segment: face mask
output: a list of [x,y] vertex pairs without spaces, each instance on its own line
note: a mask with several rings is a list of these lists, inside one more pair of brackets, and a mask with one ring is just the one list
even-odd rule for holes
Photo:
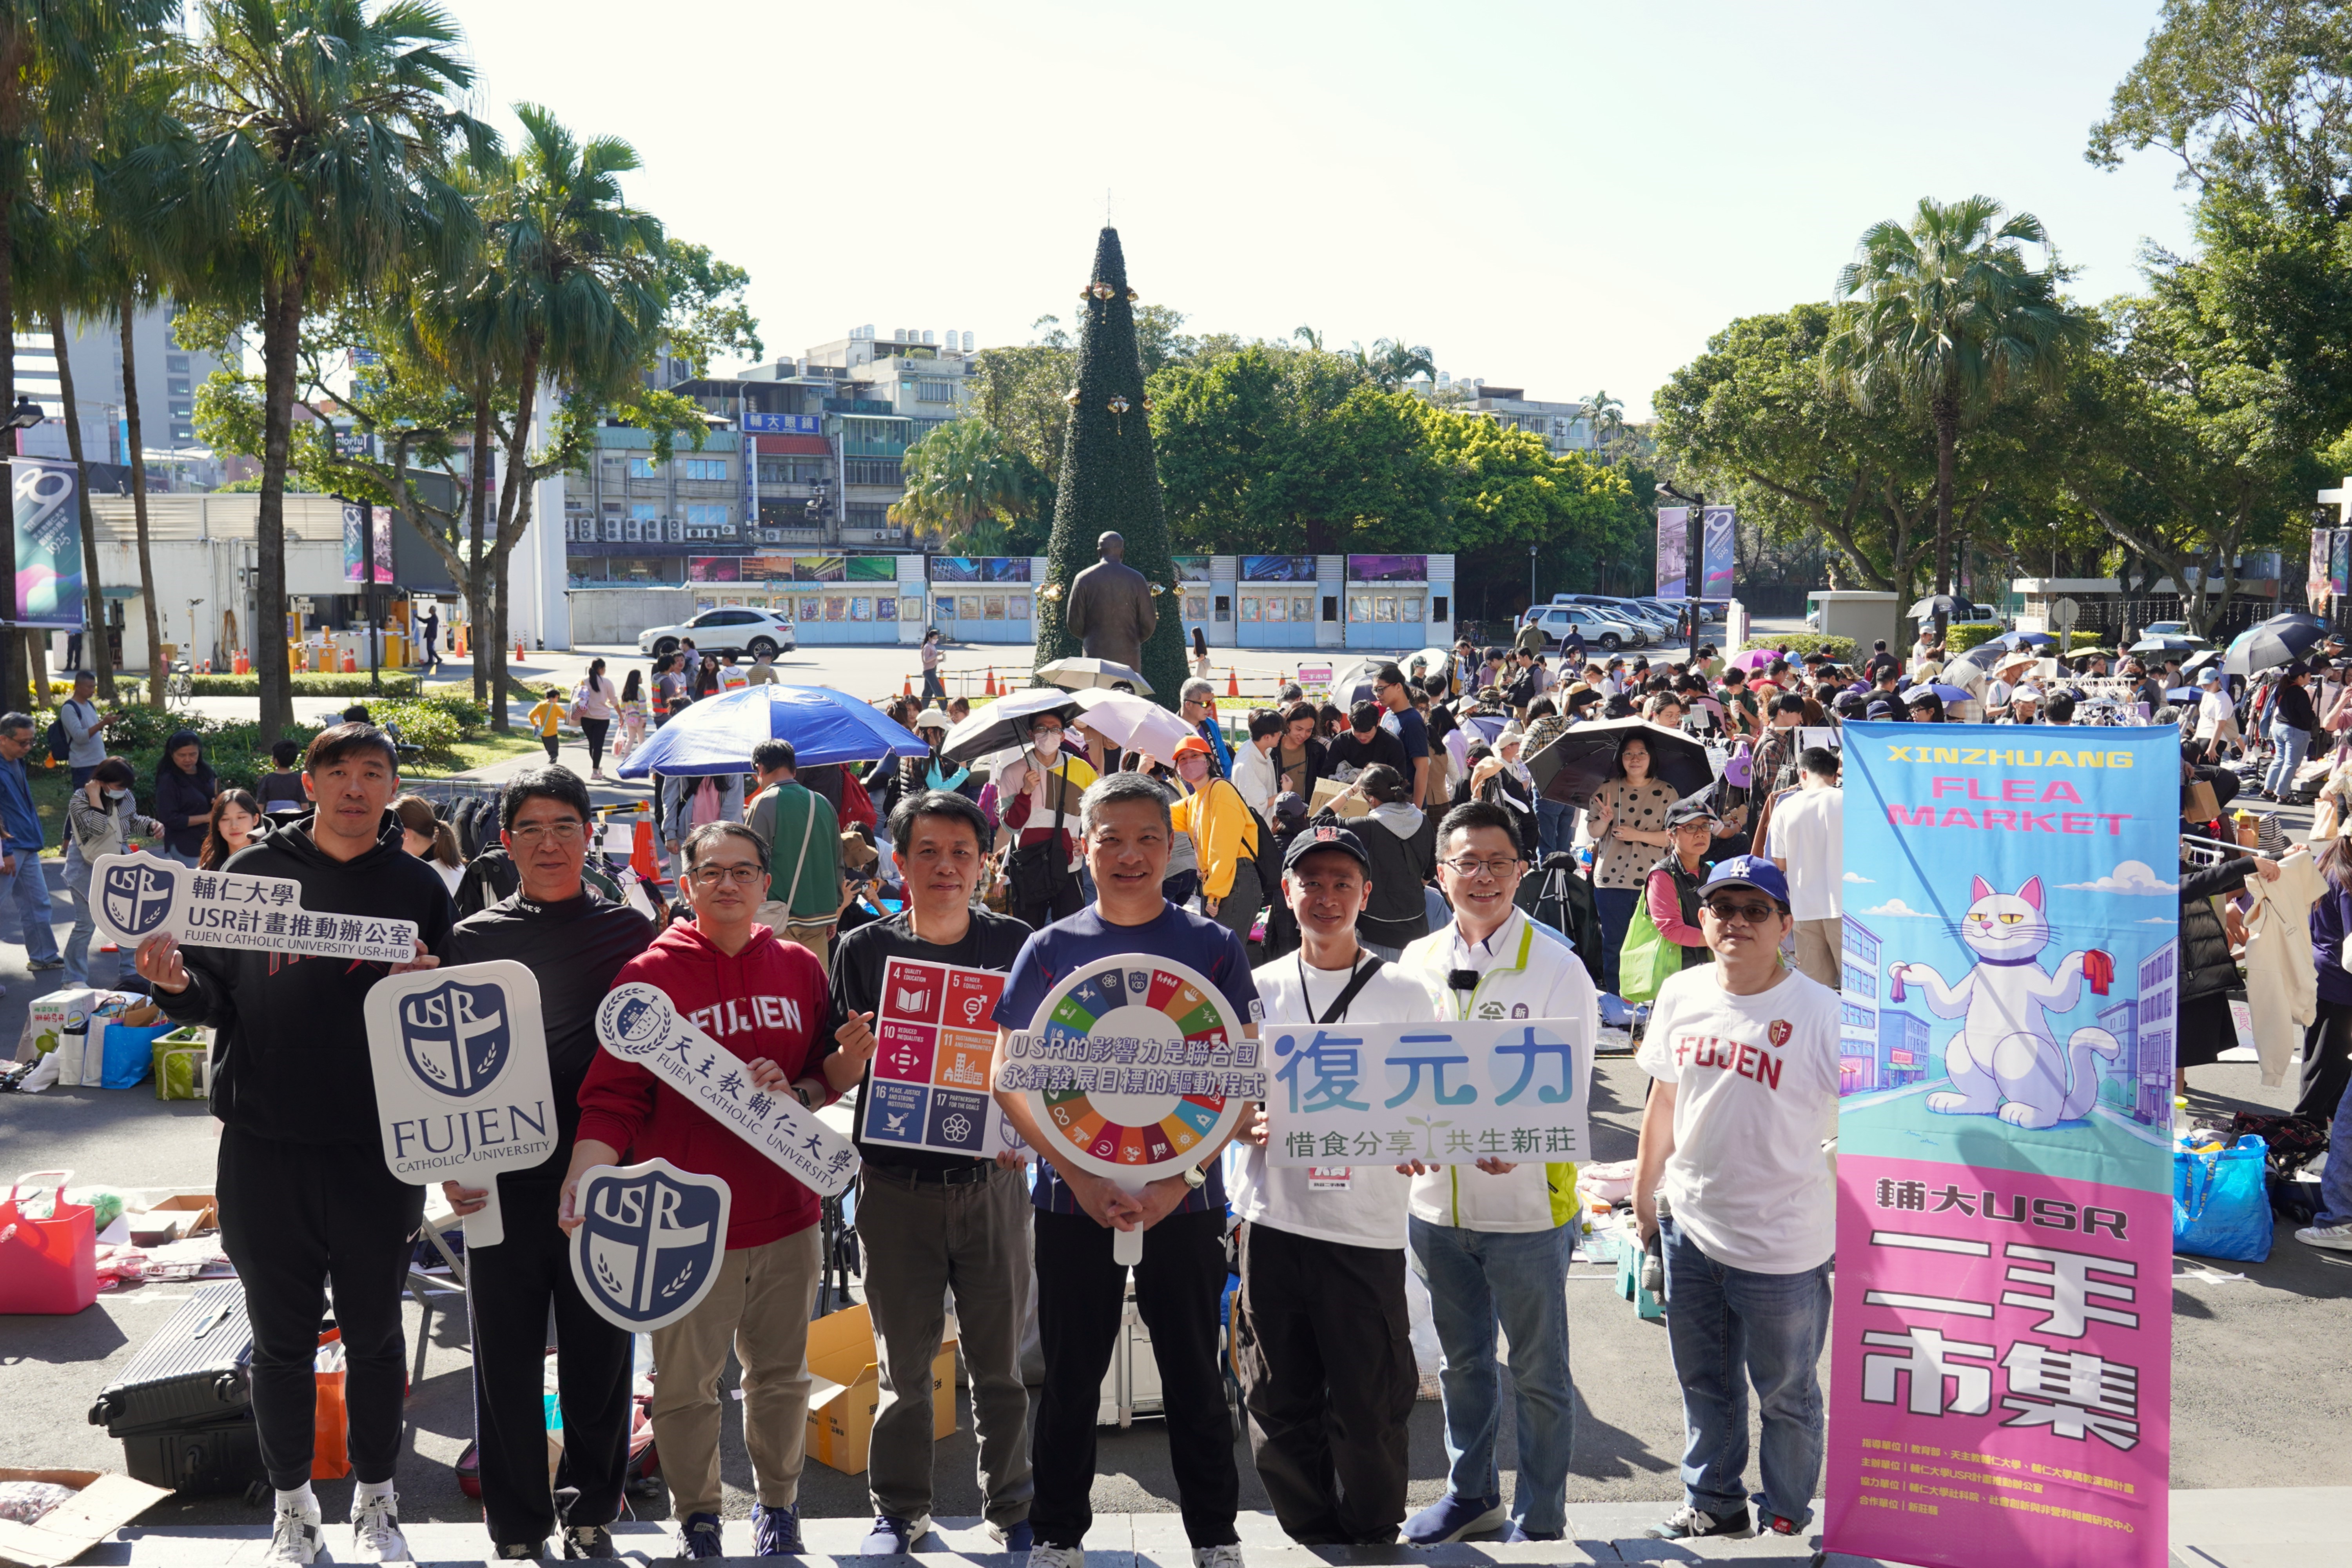
[[131,792],[126,788],[109,788],[104,792],[110,800],[118,801],[127,798]]

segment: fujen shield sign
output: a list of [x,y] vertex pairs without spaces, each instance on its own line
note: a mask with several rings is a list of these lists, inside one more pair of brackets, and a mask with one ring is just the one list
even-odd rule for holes
[[583,1173],[575,1194],[575,1210],[583,1221],[572,1236],[569,1255],[576,1285],[597,1314],[626,1331],[640,1332],[664,1328],[687,1315],[709,1295],[725,1256],[730,1192],[721,1178],[686,1172],[659,1158],[627,1167],[599,1166]]
[[158,868],[160,862],[150,857],[125,857],[110,861],[100,879],[100,900],[107,919],[121,935],[138,942],[160,929],[173,911],[173,879]]
[[530,968],[510,960],[388,976],[369,990],[363,1007],[384,1160],[394,1177],[416,1185],[448,1180],[490,1192],[489,1205],[465,1219],[468,1247],[495,1246],[502,1237],[495,1179],[501,1172],[536,1167],[552,1156],[560,1136],[536,980]]

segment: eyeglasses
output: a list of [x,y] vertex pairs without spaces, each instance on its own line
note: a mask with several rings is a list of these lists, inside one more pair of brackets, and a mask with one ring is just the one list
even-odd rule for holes
[[1484,859],[1467,856],[1442,861],[1442,865],[1465,879],[1475,880],[1486,876],[1499,880],[1510,874],[1519,862],[1516,857],[1500,857]]
[[528,825],[509,829],[509,835],[517,843],[526,846],[533,846],[551,839],[558,844],[570,844],[582,838],[585,833],[585,826],[575,819]]
[[1704,909],[1719,921],[1727,923],[1738,921],[1753,926],[1765,924],[1778,913],[1778,908],[1774,903],[1727,900],[1712,900],[1705,902]]
[[764,868],[754,864],[730,864],[698,867],[689,871],[688,876],[700,886],[710,889],[723,884],[743,887],[753,886],[765,873]]
[[1033,728],[1031,734],[1033,742],[1041,742],[1060,740],[1064,733],[1060,728],[1041,726]]

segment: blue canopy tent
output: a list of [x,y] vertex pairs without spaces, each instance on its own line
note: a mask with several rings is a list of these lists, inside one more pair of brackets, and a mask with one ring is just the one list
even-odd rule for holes
[[765,684],[699,700],[661,727],[619,765],[624,778],[642,778],[656,771],[667,776],[705,776],[749,773],[753,748],[768,739],[787,741],[793,746],[797,767],[873,761],[886,755],[926,757],[930,750],[918,736],[866,702],[828,688]]

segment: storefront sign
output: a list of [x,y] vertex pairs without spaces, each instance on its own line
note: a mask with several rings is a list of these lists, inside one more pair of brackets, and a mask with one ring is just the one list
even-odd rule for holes
[[815,436],[822,434],[822,416],[816,416],[745,412],[741,419],[741,428],[748,433]]
[[2166,1562],[2171,1300],[2171,1090],[2176,1041],[2178,734],[2174,728],[2082,730],[2070,748],[2012,727],[1869,724],[1845,730],[1844,1017],[1825,1543],[1832,1551],[1911,1563],[2159,1566]]
[[1591,1052],[1580,1021],[1521,1017],[1431,1024],[1269,1027],[1265,1033],[1270,1073],[1268,1160],[1275,1165],[1312,1166],[1418,1160],[1441,1164],[1470,1163],[1486,1157],[1517,1163],[1572,1163],[1588,1158],[1587,1100]]
[[363,1009],[384,1162],[395,1179],[418,1186],[447,1181],[488,1191],[488,1203],[464,1220],[468,1247],[497,1245],[504,1237],[495,1179],[502,1173],[541,1166],[553,1155],[561,1137],[544,1039],[541,993],[532,971],[520,963],[503,960],[386,977],[368,989]]
[[1000,973],[894,958],[885,967],[881,1005],[872,1025],[878,1041],[865,1091],[862,1138],[870,1143],[980,1157],[1023,1146],[1018,1135],[990,1096],[989,1069],[994,1045],[993,1009],[1007,976]]
[[633,983],[614,988],[597,1009],[597,1036],[606,1050],[647,1070],[745,1141],[794,1179],[827,1198],[845,1191],[854,1180],[859,1161],[854,1145],[803,1108],[788,1089],[763,1090],[752,1082],[746,1064],[677,1012],[666,994],[650,984]]
[[1316,557],[1310,555],[1244,555],[1239,560],[1239,579],[1243,582],[1273,583],[1313,583],[1317,577]]
[[300,907],[300,883],[289,879],[229,872],[195,870],[157,855],[102,856],[92,868],[92,912],[97,927],[109,939],[128,949],[156,933],[169,934],[182,943],[365,962],[404,963],[415,957],[417,929],[414,921],[369,916],[313,913]]
[[1428,574],[1426,555],[1350,554],[1347,558],[1347,574],[1350,582],[1375,583],[1424,582]]

